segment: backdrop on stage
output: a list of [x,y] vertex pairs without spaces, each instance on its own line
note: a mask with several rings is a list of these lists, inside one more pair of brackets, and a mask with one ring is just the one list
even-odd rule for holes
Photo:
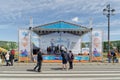
[[75,35],[62,32],[58,32],[60,33],[57,32],[55,33],[53,33],[41,36],[40,39],[40,48],[41,48],[43,53],[48,54],[59,54],[60,48],[62,46],[63,46],[68,50],[73,50],[71,51],[75,54],[77,54],[81,52],[81,40],[80,36],[77,36]]

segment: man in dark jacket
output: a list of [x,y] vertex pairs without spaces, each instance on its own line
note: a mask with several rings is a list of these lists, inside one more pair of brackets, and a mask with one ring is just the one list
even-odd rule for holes
[[9,58],[11,66],[13,66],[14,58],[14,53],[13,55],[11,51],[10,53],[10,57]]
[[69,65],[69,69],[73,69],[73,64],[74,56],[72,52],[73,51],[69,51],[68,57]]
[[62,59],[62,65],[63,63],[62,67],[63,71],[65,68],[67,71],[67,65],[68,59],[68,55],[66,51],[62,51],[61,53]]
[[43,60],[41,51],[42,50],[38,49],[37,56],[37,64],[34,68],[34,72],[35,71],[37,67],[39,69],[36,71],[41,72],[42,60]]

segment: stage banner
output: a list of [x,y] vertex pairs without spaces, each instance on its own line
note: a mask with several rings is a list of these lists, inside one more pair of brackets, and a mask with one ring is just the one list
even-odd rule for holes
[[61,32],[58,32],[49,34],[41,36],[40,37],[40,47],[45,54],[53,54],[51,55],[56,54],[54,55],[59,54],[60,49],[64,46],[65,50],[66,48],[68,52],[70,50],[75,54],[77,54],[81,52],[81,40],[80,36],[77,36],[72,34]]
[[[62,60],[62,57],[59,55],[43,55],[43,60]],[[74,60],[81,61],[89,61],[89,56],[74,56]],[[37,59],[37,56],[35,54],[34,58],[36,62]]]
[[29,60],[31,55],[30,54],[31,51],[29,50],[31,49],[30,46],[30,31],[25,29],[20,29],[19,32],[19,60],[21,61],[28,60],[29,57]]
[[102,33],[104,33],[100,30],[93,30],[92,33],[92,61],[102,61]]

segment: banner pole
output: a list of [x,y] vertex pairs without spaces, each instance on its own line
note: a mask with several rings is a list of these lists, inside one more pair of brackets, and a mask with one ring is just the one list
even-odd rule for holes
[[19,39],[20,35],[20,29],[18,29],[18,63],[20,63],[20,41],[19,43],[20,39],[19,41],[20,37]]

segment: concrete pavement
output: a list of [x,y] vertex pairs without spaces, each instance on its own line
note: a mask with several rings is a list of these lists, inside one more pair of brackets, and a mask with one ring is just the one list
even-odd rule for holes
[[43,80],[57,80],[55,79],[60,80],[120,80],[120,64],[118,63],[113,63],[115,64],[111,63],[74,63],[74,69],[72,70],[67,70],[69,71],[63,70],[62,71],[61,65],[62,67],[61,63],[43,63],[42,70],[42,72],[40,73],[33,71],[32,70],[35,65],[35,63],[15,63],[14,66],[4,66],[4,65],[3,63],[0,67],[0,80],[7,80],[8,78],[12,80],[17,80],[15,79],[20,80],[18,79],[23,80],[40,80],[38,79]]
[[[102,70],[107,70],[105,71],[110,70],[117,70],[115,71],[120,70],[120,63],[74,63],[74,69],[71,71],[85,71],[94,70],[92,71],[99,70],[99,71]],[[6,64],[1,64],[0,67],[0,71],[25,71],[30,69],[34,69],[32,68],[37,64],[35,63],[15,63],[14,66],[3,66]],[[62,69],[62,64],[60,63],[43,63],[42,66],[42,70],[45,71],[61,71]]]

